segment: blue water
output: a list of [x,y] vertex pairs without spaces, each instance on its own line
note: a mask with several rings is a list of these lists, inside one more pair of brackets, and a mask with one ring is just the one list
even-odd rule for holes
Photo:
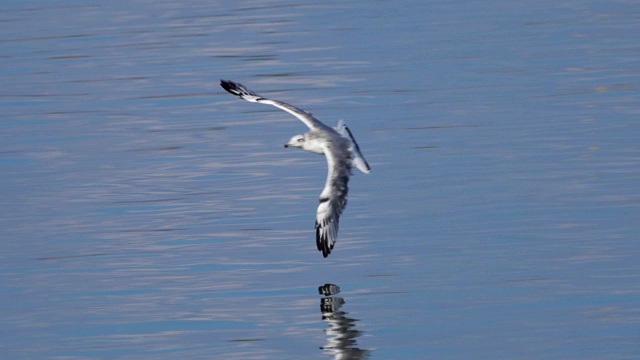
[[[631,1],[448,2],[426,1],[367,2],[257,1],[115,1],[24,1],[0,3],[0,329],[0,358],[14,359],[640,359],[640,120],[640,62],[638,5]],[[344,118],[373,169],[370,175],[358,173],[351,179],[349,204],[342,217],[338,244],[326,260],[314,247],[314,213],[327,171],[323,157],[281,147],[291,136],[306,131],[302,123],[277,109],[240,101],[219,88],[219,78],[240,81],[260,94],[301,106],[332,126]],[[324,284],[338,285],[340,291],[320,295]]]

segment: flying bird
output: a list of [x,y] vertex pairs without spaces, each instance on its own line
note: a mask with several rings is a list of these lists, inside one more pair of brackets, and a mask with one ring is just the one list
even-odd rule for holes
[[283,147],[296,147],[313,153],[324,154],[327,160],[328,168],[328,173],[325,186],[320,195],[315,224],[317,249],[322,252],[325,258],[330,254],[337,240],[339,224],[339,218],[347,204],[348,183],[353,165],[361,171],[368,174],[371,170],[351,132],[341,119],[335,128],[325,125],[308,112],[296,107],[280,101],[265,98],[249,90],[241,84],[226,80],[221,80],[220,85],[228,92],[248,102],[271,105],[287,112],[301,121],[311,130],[303,134],[293,136]]

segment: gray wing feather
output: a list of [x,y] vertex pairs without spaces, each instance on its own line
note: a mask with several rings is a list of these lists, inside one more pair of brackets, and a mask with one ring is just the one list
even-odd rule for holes
[[231,81],[225,80],[221,80],[220,85],[228,92],[239,97],[244,100],[251,102],[266,104],[274,106],[291,114],[303,122],[308,127],[311,129],[327,128],[328,127],[318,120],[310,113],[291,105],[280,101],[267,99],[251,91],[241,84]]
[[348,183],[351,173],[351,161],[347,158],[341,158],[336,155],[328,145],[325,145],[324,150],[328,165],[328,172],[326,184],[320,196],[316,219],[316,242],[318,250],[321,251],[325,258],[330,254],[337,240],[337,236],[339,227],[339,218],[347,204],[348,188]]

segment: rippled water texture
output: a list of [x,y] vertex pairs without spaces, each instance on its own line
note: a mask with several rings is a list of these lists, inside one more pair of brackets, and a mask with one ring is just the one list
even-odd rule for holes
[[[640,359],[640,110],[639,6],[633,1],[541,1],[535,2],[365,1],[131,1],[4,1],[0,9],[0,358],[14,359]],[[219,78],[237,80],[266,96],[299,105],[332,126],[342,118],[353,132],[373,170],[369,176],[357,172],[351,180],[349,204],[342,217],[338,244],[326,260],[315,249],[314,215],[327,170],[323,157],[281,146],[292,136],[306,130],[298,120],[274,108],[240,101],[219,88]]]

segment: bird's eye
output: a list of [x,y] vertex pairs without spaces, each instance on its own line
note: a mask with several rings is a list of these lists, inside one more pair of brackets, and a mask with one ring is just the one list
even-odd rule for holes
[[304,138],[300,138],[296,141],[301,142],[305,139]]

